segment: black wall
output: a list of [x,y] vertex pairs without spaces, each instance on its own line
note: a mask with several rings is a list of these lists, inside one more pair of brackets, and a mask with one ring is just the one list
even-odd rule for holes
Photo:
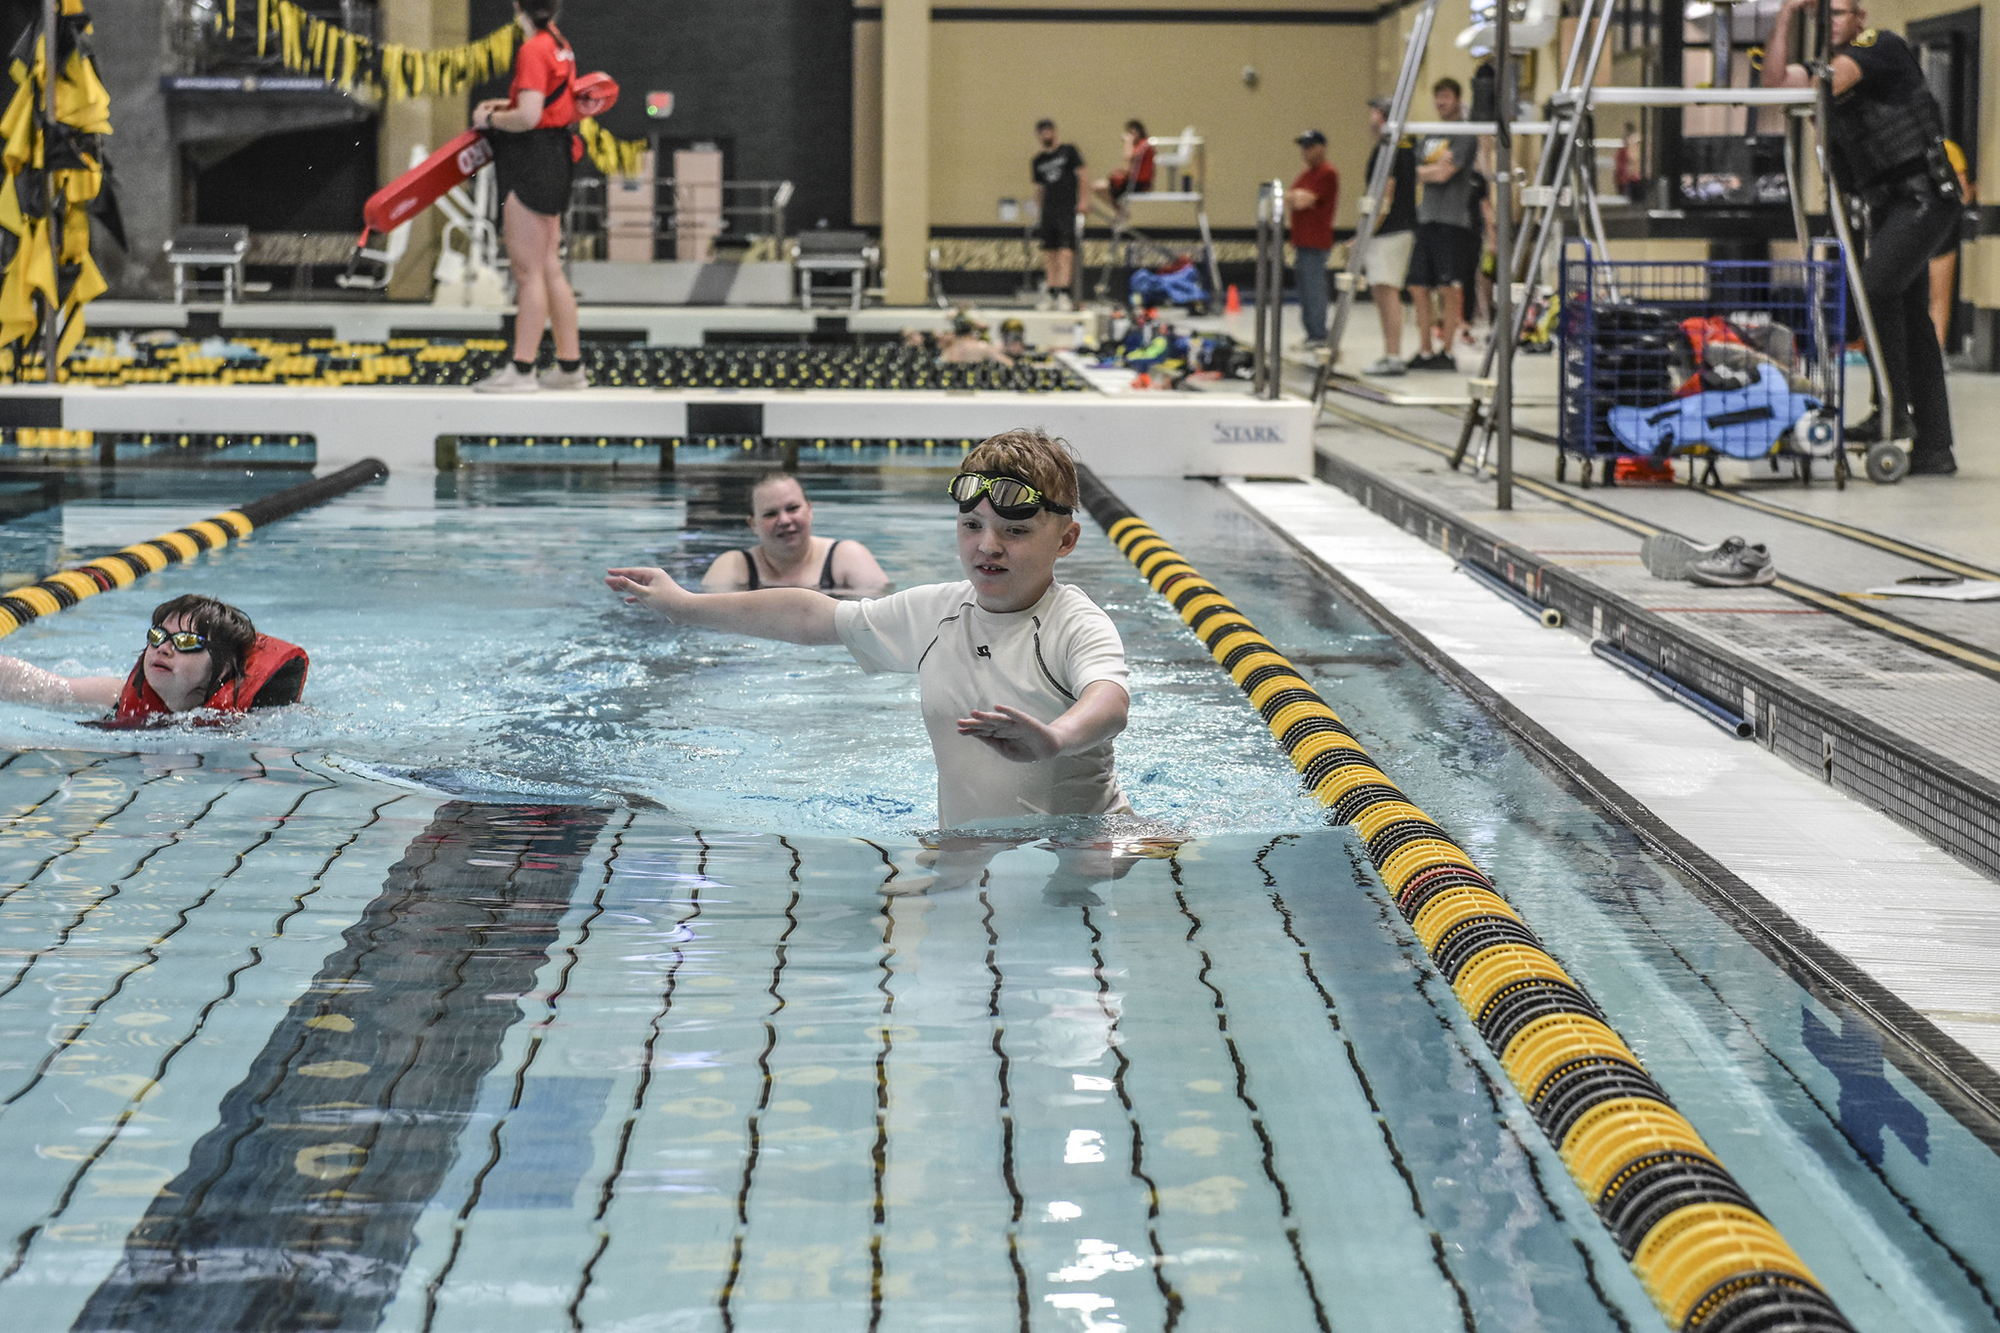
[[[557,24],[576,50],[580,72],[603,70],[621,84],[621,102],[601,121],[613,134],[632,139],[656,133],[680,141],[714,138],[730,147],[728,169],[735,179],[790,179],[797,189],[787,216],[791,231],[810,228],[823,218],[838,227],[851,217],[852,0],[571,0],[561,11]],[[475,37],[512,19],[511,0],[471,0],[471,30]],[[671,91],[677,100],[670,119],[650,121],[644,111],[648,91]],[[504,96],[502,84],[474,96]]]
[[377,187],[377,121],[370,121],[265,135],[205,168],[190,160],[183,173],[193,181],[195,223],[214,225],[238,224],[269,232],[339,232],[355,230],[365,202]]

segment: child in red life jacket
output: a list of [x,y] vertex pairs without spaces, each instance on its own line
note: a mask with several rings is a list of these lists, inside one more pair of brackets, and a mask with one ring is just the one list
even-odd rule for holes
[[303,648],[257,633],[249,617],[237,608],[200,594],[185,594],[155,607],[143,652],[128,675],[72,678],[60,676],[11,657],[0,657],[0,699],[63,710],[114,709],[109,725],[124,727],[149,725],[195,709],[231,714],[297,702],[302,695],[309,662]]

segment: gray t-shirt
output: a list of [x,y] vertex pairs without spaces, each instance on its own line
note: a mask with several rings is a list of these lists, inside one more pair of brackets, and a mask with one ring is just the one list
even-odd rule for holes
[[1470,135],[1428,136],[1420,142],[1417,155],[1420,168],[1441,160],[1448,151],[1455,165],[1454,174],[1446,181],[1423,182],[1418,207],[1418,223],[1443,223],[1464,228],[1468,227],[1471,205],[1472,171],[1476,161],[1477,139]]

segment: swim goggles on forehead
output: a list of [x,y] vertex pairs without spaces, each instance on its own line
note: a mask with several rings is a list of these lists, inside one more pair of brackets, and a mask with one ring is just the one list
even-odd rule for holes
[[170,643],[178,653],[187,653],[207,650],[208,640],[204,635],[191,631],[170,632],[158,626],[153,626],[146,632],[146,642],[151,647],[158,647]]
[[948,491],[963,512],[971,512],[983,497],[990,499],[994,512],[1002,518],[1016,520],[1029,518],[1042,508],[1064,516],[1072,513],[1071,507],[1056,503],[1030,484],[1012,477],[969,473],[959,473],[952,479]]

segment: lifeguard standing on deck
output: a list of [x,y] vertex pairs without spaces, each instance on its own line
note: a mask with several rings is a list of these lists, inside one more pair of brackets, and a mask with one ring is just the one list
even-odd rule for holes
[[[1826,132],[1837,181],[1869,208],[1869,237],[1862,274],[1895,413],[1894,421],[1881,422],[1873,438],[1906,438],[1913,422],[1912,474],[1948,475],[1956,471],[1943,361],[1929,313],[1929,261],[1961,219],[1962,203],[1956,175],[1945,151],[1942,116],[1914,53],[1898,34],[1866,27],[1866,11],[1854,0],[1830,0],[1832,113]],[[1785,0],[1763,65],[1766,86],[1809,87],[1813,77],[1804,65],[1789,60],[1794,19],[1817,0]],[[1870,439],[1868,422],[1848,431],[1850,439]]]
[[[587,388],[588,379],[582,368],[576,301],[560,262],[561,221],[568,208],[573,167],[581,146],[571,128],[577,119],[575,54],[555,26],[558,0],[515,0],[515,19],[528,34],[516,55],[509,99],[483,101],[473,110],[473,128],[485,130],[493,146],[497,184],[503,199],[503,231],[517,292],[513,361],[475,387],[483,393]],[[553,328],[557,366],[537,376],[534,367],[545,322]]]

